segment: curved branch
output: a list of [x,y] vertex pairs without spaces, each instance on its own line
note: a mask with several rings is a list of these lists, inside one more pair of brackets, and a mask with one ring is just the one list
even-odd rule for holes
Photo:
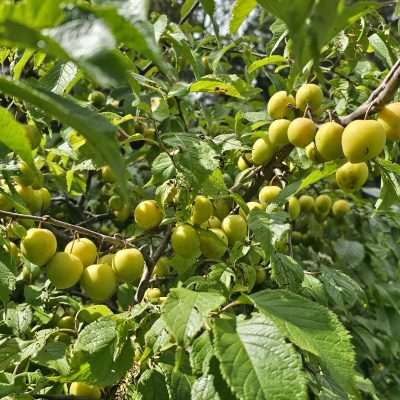
[[37,216],[26,214],[11,212],[0,210],[0,217],[8,217],[14,219],[26,219],[36,221],[41,223],[59,227],[86,235],[97,239],[102,242],[107,242],[117,246],[125,247],[127,245],[127,241],[123,239],[102,234],[98,232],[85,228],[81,226],[75,225],[59,220],[47,215],[43,216]]
[[344,126],[357,119],[363,118],[371,112],[377,111],[392,100],[393,100],[395,94],[400,85],[400,58],[393,66],[385,78],[381,83],[371,94],[367,101],[350,114],[346,116],[338,118],[338,122]]

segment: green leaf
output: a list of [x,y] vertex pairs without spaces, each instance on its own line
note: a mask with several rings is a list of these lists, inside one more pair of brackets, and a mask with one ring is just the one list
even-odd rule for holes
[[5,109],[0,107],[0,142],[4,144],[11,150],[21,157],[27,163],[34,168],[31,146],[28,137],[26,133],[25,128],[22,124],[16,121],[10,112]]
[[373,33],[368,39],[370,44],[377,54],[386,64],[389,68],[393,66],[393,61],[391,53],[388,47],[382,38],[382,36],[377,33]]
[[143,400],[169,400],[169,398],[165,380],[165,377],[159,372],[153,369],[148,369],[143,372],[139,379],[138,383],[135,388],[136,391],[141,394]]
[[232,34],[236,33],[239,28],[244,21],[250,13],[257,5],[257,0],[236,0],[233,6],[232,11],[230,22],[230,33]]
[[198,337],[194,340],[191,346],[190,351],[190,362],[192,369],[194,373],[199,374],[208,373],[209,369],[209,365],[210,361],[214,354],[210,337],[207,331],[205,331]]
[[57,62],[45,76],[39,81],[40,85],[54,93],[59,95],[63,95],[67,90],[70,86],[73,81],[79,76],[77,66],[72,62]]
[[336,241],[333,244],[334,249],[337,256],[340,262],[345,266],[352,267],[356,267],[362,263],[365,257],[365,250],[363,245],[359,242],[355,241],[351,241],[341,238]]
[[278,65],[280,64],[287,63],[287,62],[286,58],[280,55],[273,55],[266,57],[256,61],[251,64],[248,68],[248,72],[251,73],[262,67],[266,65],[274,64]]
[[178,343],[182,344],[190,342],[202,327],[209,313],[223,304],[225,299],[222,295],[210,292],[197,292],[181,288],[171,290],[162,308],[162,316],[167,326],[170,333],[174,336]]
[[291,257],[284,254],[277,253],[273,253],[271,257],[271,278],[277,283],[279,287],[287,287],[293,290],[298,289],[301,285],[303,281],[304,277],[304,272],[301,266]]
[[214,347],[221,366],[222,374],[237,397],[243,400],[257,400],[284,399],[303,400],[307,399],[306,379],[303,371],[300,357],[296,353],[292,345],[286,343],[284,337],[271,320],[261,314],[254,314],[246,320],[243,316],[235,319],[219,319],[215,321],[214,332],[215,340]]
[[217,392],[214,385],[214,377],[211,375],[207,375],[199,378],[194,382],[192,387],[191,394],[191,400],[221,400],[221,398]]
[[350,336],[338,319],[335,314],[324,307],[303,297],[286,290],[267,290],[247,296],[261,312],[273,319],[283,333],[298,347],[319,357],[322,365],[326,368],[338,384],[350,393],[354,392],[355,356]]
[[389,160],[385,160],[380,158],[375,159],[376,163],[380,165],[385,171],[389,173],[391,172],[395,174],[400,176],[400,165]]
[[101,319],[103,320],[96,321],[86,326],[80,333],[75,343],[74,347],[75,351],[84,351],[90,353],[94,353],[99,351],[108,346],[116,337],[116,324],[114,320],[110,319]]
[[220,94],[238,98],[243,98],[241,94],[235,86],[229,83],[213,80],[203,79],[193,83],[190,87],[190,92],[202,92]]
[[15,290],[16,284],[16,278],[14,275],[4,263],[0,261],[0,300],[5,304],[8,302],[10,294]]
[[290,224],[287,223],[287,215],[284,213],[266,213],[265,211],[258,209],[254,209],[249,213],[248,220],[249,229],[254,233],[255,238],[261,245],[265,253],[265,259],[268,260],[272,253],[274,244],[282,238],[290,229]]
[[5,323],[8,327],[12,329],[16,336],[20,336],[28,330],[33,318],[32,310],[29,304],[23,304],[25,303],[19,304],[12,303],[7,305],[7,310],[5,318]]
[[213,0],[200,0],[204,10],[209,16],[212,16],[214,14],[215,10],[215,1]]
[[33,88],[22,82],[14,82],[4,77],[0,77],[0,92],[19,98],[39,108],[49,114],[53,116],[66,125],[71,127],[84,136],[90,145],[96,149],[99,159],[105,164],[109,165],[112,169],[118,185],[122,193],[126,194],[127,174],[125,164],[119,149],[115,136],[117,128],[102,117],[88,109],[83,108],[71,100],[57,95],[44,89],[37,88]]

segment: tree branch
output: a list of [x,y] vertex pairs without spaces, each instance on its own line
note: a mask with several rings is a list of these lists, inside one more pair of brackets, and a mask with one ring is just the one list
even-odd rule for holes
[[67,223],[63,221],[58,220],[52,217],[47,215],[43,216],[37,216],[26,214],[17,213],[0,210],[0,217],[8,217],[14,219],[26,219],[35,221],[50,225],[59,227],[86,235],[97,239],[102,242],[107,242],[113,244],[117,246],[124,247],[127,245],[127,241],[123,239],[106,235],[100,233],[80,226]]
[[35,399],[52,400],[90,400],[90,398],[86,396],[63,395],[58,395],[42,394],[36,394],[31,396]]
[[345,126],[354,120],[363,118],[371,112],[377,111],[392,100],[396,92],[400,85],[400,58],[393,66],[385,78],[381,83],[371,94],[367,101],[350,114],[346,116],[338,118],[338,122],[342,125]]
[[134,304],[140,303],[144,296],[145,292],[149,285],[151,277],[153,273],[156,264],[159,259],[165,251],[169,242],[172,231],[172,226],[170,225],[165,232],[165,236],[157,249],[154,253],[149,262],[144,265],[144,271],[137,289],[133,303]]

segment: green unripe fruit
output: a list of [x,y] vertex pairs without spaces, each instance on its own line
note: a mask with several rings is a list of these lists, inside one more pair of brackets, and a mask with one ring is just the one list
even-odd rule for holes
[[152,229],[159,226],[162,220],[162,213],[156,201],[152,200],[145,200],[138,204],[135,209],[134,214],[135,221],[140,228],[147,230]]
[[101,391],[98,387],[94,386],[81,382],[74,382],[70,385],[69,394],[71,395],[79,397],[86,398],[89,400],[100,400],[101,398]]
[[266,205],[273,202],[278,196],[280,193],[282,189],[278,186],[265,186],[260,190],[259,195],[259,200],[261,204]]
[[324,195],[319,195],[315,200],[314,206],[315,208],[316,213],[323,215],[328,214],[332,205],[332,201],[329,195],[323,194]]
[[25,132],[28,139],[30,143],[32,149],[36,149],[40,144],[42,136],[42,134],[35,124],[31,123],[25,125]]
[[52,232],[46,229],[36,228],[32,228],[27,231],[26,236],[22,239],[21,244],[21,251],[24,256],[31,262],[39,266],[43,266],[53,257],[56,252],[57,248],[57,242],[56,238]]
[[318,152],[323,160],[327,161],[332,160],[343,157],[342,142],[342,137],[344,129],[341,125],[335,122],[329,122],[322,125],[318,130],[315,137],[315,141]]
[[306,146],[305,151],[307,158],[315,163],[319,163],[322,162],[322,159],[318,151],[314,142],[311,142],[310,144]]
[[20,185],[25,186],[31,186],[34,181],[36,173],[35,172],[26,162],[22,161],[19,165],[19,171],[20,173],[18,177],[17,176],[17,181]]
[[220,228],[221,226],[221,221],[218,217],[214,216],[211,216],[206,223],[206,228]]
[[314,199],[312,196],[306,195],[302,195],[299,199],[301,210],[303,212],[309,213],[310,212],[314,211]]
[[293,231],[291,236],[291,240],[293,244],[298,244],[302,242],[303,238],[303,237],[302,233],[297,231]]
[[[252,209],[256,209],[255,208],[262,210],[265,210],[265,205],[263,205],[260,203],[255,201],[251,201],[246,203],[250,213]],[[244,219],[247,215],[243,209],[241,208],[240,208],[239,213]]]
[[42,202],[42,210],[48,210],[51,204],[51,195],[47,188],[43,187],[38,190],[38,192],[41,198]]
[[195,229],[191,226],[186,224],[182,224],[175,227],[172,234],[171,239],[171,245],[175,253],[180,256],[190,258],[195,256],[199,253],[200,247],[200,242],[199,237]]
[[88,100],[91,104],[97,108],[100,108],[104,106],[106,102],[106,97],[102,92],[98,91],[94,91],[88,95]]
[[350,212],[351,208],[349,204],[346,200],[342,199],[335,201],[332,207],[332,212],[334,216],[340,218],[342,217],[349,212]]
[[5,195],[1,193],[0,194],[0,210],[7,211],[11,211],[13,207],[13,204],[9,198]]
[[360,189],[366,182],[368,178],[369,172],[368,167],[366,163],[357,163],[355,164],[348,162],[337,169],[336,174],[336,181],[338,186],[343,190],[348,192],[352,192]]
[[47,265],[47,274],[49,279],[54,286],[58,289],[66,289],[71,287],[75,285],[80,279],[83,272],[83,265],[80,259],[74,255],[63,252],[57,252],[50,260]]
[[272,95],[268,103],[267,107],[267,111],[269,115],[272,119],[281,119],[287,117],[290,113],[290,108],[291,106],[295,107],[295,100],[293,96],[288,94],[286,91],[280,91]]
[[93,301],[97,301],[101,302],[109,300],[115,292],[117,285],[117,280],[114,272],[111,266],[107,264],[93,264],[84,269],[82,276],[81,283],[82,287],[84,291]]
[[228,239],[223,230],[218,228],[214,228],[206,231],[199,231],[200,244],[200,248],[202,253],[206,258],[217,259],[221,258],[225,253],[228,247]]
[[170,273],[170,261],[168,257],[164,256],[160,257],[155,266],[153,272],[153,276],[160,277],[164,277],[169,275]]
[[112,263],[112,267],[115,273],[119,280],[132,284],[138,284],[143,273],[144,267],[144,259],[142,253],[137,249],[129,248],[131,249],[126,249],[120,250],[114,255]]
[[158,288],[148,288],[145,292],[144,297],[146,300],[152,303],[158,303],[162,294],[160,289]]
[[117,223],[123,223],[129,218],[131,214],[130,209],[127,205],[124,205],[121,209],[113,211],[114,216]]
[[239,170],[242,171],[243,171],[249,168],[252,164],[252,157],[251,153],[247,153],[242,156],[239,157],[237,164]]
[[74,330],[75,328],[75,319],[71,316],[65,316],[61,318],[60,319],[57,324],[57,326],[61,329],[67,329]]
[[264,135],[263,137],[256,140],[253,145],[252,150],[252,158],[254,165],[263,165],[269,163],[274,156],[275,150],[270,141],[268,136]]
[[257,267],[256,270],[256,285],[260,285],[264,283],[265,282],[267,278],[267,274],[265,268],[259,267]]
[[305,111],[307,104],[314,113],[318,113],[322,104],[323,100],[323,93],[321,89],[318,85],[314,84],[303,84],[299,89],[296,94],[296,107],[302,111]]
[[217,199],[213,201],[214,207],[214,215],[219,219],[222,221],[229,213],[230,212],[232,207],[232,203],[230,199]]
[[4,250],[8,253],[11,258],[12,259],[16,262],[20,261],[19,260],[19,250],[17,246],[14,242],[8,242],[8,243],[3,245]]
[[124,205],[121,197],[117,195],[114,195],[109,199],[108,204],[111,210],[115,211],[120,210],[122,209]]
[[19,195],[30,210],[30,211],[34,213],[40,210],[41,210],[43,204],[42,201],[41,193],[39,191],[33,190],[31,186],[28,186],[16,185],[15,189],[18,194]]
[[101,305],[91,305],[82,307],[77,315],[77,317],[80,321],[88,323],[91,323],[98,319],[98,318],[109,315],[112,315],[113,313],[108,306],[100,304]]
[[87,238],[79,238],[69,242],[66,246],[64,251],[69,254],[72,254],[80,259],[84,267],[86,267],[94,263],[97,257],[97,248],[95,244],[91,240]]
[[383,151],[386,141],[386,137],[384,128],[379,122],[372,120],[357,120],[352,122],[344,129],[342,137],[342,144],[343,152],[348,161],[352,163],[360,163],[376,157]]
[[299,216],[301,211],[301,207],[300,202],[296,197],[289,197],[287,208],[289,216],[292,221],[297,219]]
[[242,216],[238,215],[227,215],[222,222],[222,229],[227,237],[228,237],[229,243],[241,242],[245,240],[247,236],[247,225],[246,221]]
[[213,212],[213,205],[211,201],[207,197],[203,196],[196,196],[194,203],[192,207],[192,215],[191,219],[193,224],[197,224],[199,225],[205,222],[212,216]]
[[316,127],[314,123],[311,119],[307,118],[297,118],[291,122],[288,129],[288,138],[291,144],[297,147],[304,148],[313,141],[316,133]]
[[113,172],[110,166],[103,166],[101,169],[101,174],[103,181],[110,183],[114,183],[115,181],[115,177]]
[[387,140],[395,141],[400,139],[400,103],[399,102],[393,103],[387,105],[379,112],[378,117],[378,121],[382,126],[384,130]]
[[282,147],[289,143],[288,134],[288,128],[291,122],[290,120],[284,119],[279,119],[272,122],[269,128],[269,139],[272,146],[277,149]]

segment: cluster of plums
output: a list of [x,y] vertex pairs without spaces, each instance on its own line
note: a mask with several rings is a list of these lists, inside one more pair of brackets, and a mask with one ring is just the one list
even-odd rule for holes
[[[318,116],[321,112],[324,97],[321,88],[315,84],[304,84],[297,92],[295,97],[285,91],[280,91],[274,94],[270,99],[267,106],[267,112],[273,120],[265,134],[254,142],[251,153],[247,153],[239,158],[238,166],[241,171],[252,164],[257,165],[264,165],[270,162],[277,151],[289,144],[299,148],[304,148],[308,156],[315,161],[321,162],[345,158],[347,162],[338,169],[336,177],[338,186],[345,191],[352,192],[362,187],[368,179],[368,166],[366,162],[378,156],[383,150],[387,139],[392,141],[400,139],[400,103],[387,104],[379,113],[377,120],[370,119],[358,120],[353,121],[345,127],[334,121],[327,122],[319,126],[313,121],[313,116]],[[295,117],[299,112],[304,114],[300,117]]]

